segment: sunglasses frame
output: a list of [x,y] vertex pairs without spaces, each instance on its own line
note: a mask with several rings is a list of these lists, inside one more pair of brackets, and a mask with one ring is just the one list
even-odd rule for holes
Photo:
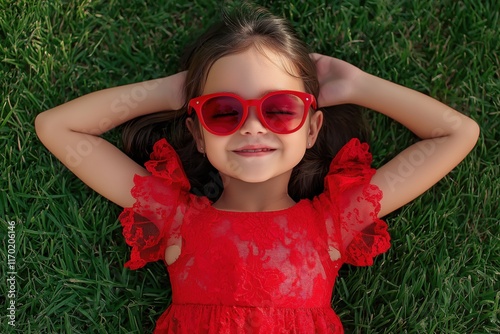
[[[221,92],[204,95],[191,99],[188,106],[188,115],[191,115],[194,109],[201,123],[206,130],[214,135],[223,136],[231,135],[240,129],[247,120],[250,106],[256,107],[258,118],[262,125],[272,132],[278,134],[289,134],[298,131],[303,125],[307,117],[309,108],[313,107],[315,110],[317,107],[315,96],[304,92],[289,90],[278,90],[265,94],[261,99],[251,99],[247,100],[236,94],[228,92]],[[304,104],[304,112],[300,124],[292,131],[276,132],[268,127],[263,115],[262,108],[262,104],[266,99],[276,95],[280,95],[282,94],[287,94],[295,96],[301,99]],[[234,129],[226,133],[220,133],[213,131],[207,126],[203,117],[202,116],[202,106],[209,100],[217,97],[230,97],[234,98],[240,102],[243,108],[243,114],[239,123]]]

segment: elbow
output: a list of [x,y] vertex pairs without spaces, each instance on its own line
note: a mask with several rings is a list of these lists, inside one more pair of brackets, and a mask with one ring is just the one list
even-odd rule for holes
[[38,137],[42,142],[43,140],[44,134],[48,132],[47,130],[49,122],[47,119],[46,111],[42,113],[38,114],[35,119],[34,125],[35,127],[35,131]]
[[463,139],[464,148],[465,147],[470,151],[473,149],[477,142],[480,134],[480,128],[477,122],[472,119],[468,117],[463,117],[463,121],[460,128],[458,132],[459,136]]
[[34,122],[35,131],[37,136],[41,142],[45,145],[48,140],[53,137],[60,133],[60,129],[58,128],[57,121],[49,111],[45,111],[37,115]]
[[470,118],[468,118],[468,122],[466,131],[468,136],[470,139],[472,147],[474,147],[478,140],[480,133],[480,128],[477,122],[476,122]]

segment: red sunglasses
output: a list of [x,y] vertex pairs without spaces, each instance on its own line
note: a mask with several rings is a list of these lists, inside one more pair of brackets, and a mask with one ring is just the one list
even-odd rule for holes
[[310,107],[316,108],[316,101],[313,95],[303,92],[284,90],[269,93],[259,99],[246,100],[236,94],[225,92],[205,95],[191,99],[189,103],[188,114],[191,115],[194,109],[204,128],[211,133],[216,135],[223,136],[232,134],[242,127],[248,116],[248,110],[250,106],[255,106],[257,111],[258,118],[263,125],[271,131],[278,134],[287,134],[292,133],[301,128],[305,121]]

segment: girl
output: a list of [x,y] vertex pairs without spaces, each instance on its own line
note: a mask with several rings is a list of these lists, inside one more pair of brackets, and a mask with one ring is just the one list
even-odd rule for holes
[[[418,196],[444,176],[466,156],[478,138],[478,126],[474,121],[431,98],[371,75],[343,61],[318,54],[309,54],[306,45],[297,38],[288,23],[262,9],[244,6],[208,30],[187,52],[183,72],[161,79],[95,92],[40,114],[35,123],[38,137],[64,164],[93,189],[125,209],[120,216],[124,235],[133,252],[127,267],[137,269],[152,261],[163,260],[169,271],[174,301],[157,322],[157,333],[343,333],[342,324],[329,304],[335,280],[341,264],[371,265],[374,257],[390,248],[386,224],[380,219]],[[422,139],[377,170],[372,169],[368,146],[355,137],[363,137],[357,112],[344,104],[356,104],[375,110],[402,123]],[[98,136],[104,132],[131,119],[124,132],[125,149],[132,158]],[[142,166],[145,155],[151,158]],[[345,105],[337,108],[323,107]]]

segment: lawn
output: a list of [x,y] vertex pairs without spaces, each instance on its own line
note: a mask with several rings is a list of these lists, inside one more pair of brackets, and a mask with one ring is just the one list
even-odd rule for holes
[[[105,0],[45,1],[0,1],[0,124],[1,145],[0,250],[0,333],[149,333],[171,299],[168,276],[162,263],[155,263],[135,272],[122,268],[129,255],[117,218],[120,208],[101,197],[81,182],[47,151],[37,139],[33,124],[38,113],[95,90],[166,76],[176,72],[182,48],[217,16],[220,0],[179,1]],[[332,55],[350,62],[369,72],[437,98],[476,120],[482,131],[478,144],[469,156],[447,176],[422,196],[385,218],[391,228],[392,248],[367,268],[344,267],[337,282],[332,302],[348,333],[499,333],[500,321],[500,207],[500,157],[499,4],[495,1],[455,0],[305,1],[257,1],[290,20],[313,51]],[[408,130],[381,115],[367,111],[372,130],[372,149],[375,167],[381,165],[416,139]],[[105,137],[116,144],[119,140],[119,131],[112,131]]]

